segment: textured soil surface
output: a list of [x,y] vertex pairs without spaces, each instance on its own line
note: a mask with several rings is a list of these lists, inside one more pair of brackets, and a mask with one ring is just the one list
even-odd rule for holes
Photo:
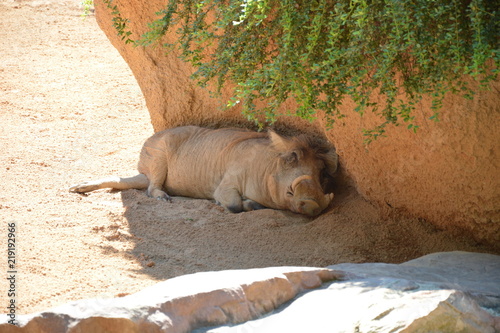
[[[281,211],[266,210],[237,214],[228,213],[210,201],[175,198],[173,203],[157,202],[136,189],[122,192],[102,190],[85,195],[68,193],[71,184],[110,175],[133,176],[142,142],[153,133],[142,95],[128,67],[97,26],[93,16],[82,19],[82,10],[75,1],[6,1],[0,3],[0,173],[2,183],[0,197],[1,244],[7,244],[6,223],[16,223],[17,299],[20,314],[40,311],[76,299],[126,295],[171,277],[201,271],[287,265],[308,266],[323,266],[346,262],[403,262],[431,252],[458,250],[488,252],[488,248],[478,245],[467,235],[459,235],[439,230],[422,219],[400,217],[393,213],[383,218],[378,210],[359,196],[351,186],[340,183],[332,207],[318,218],[312,219]],[[0,281],[0,305],[7,304],[6,279]],[[0,271],[7,272],[7,258],[0,259]]]

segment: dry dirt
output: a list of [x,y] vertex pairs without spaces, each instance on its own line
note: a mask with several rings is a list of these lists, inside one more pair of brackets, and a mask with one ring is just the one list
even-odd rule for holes
[[[455,235],[436,229],[422,219],[398,217],[395,213],[382,219],[381,213],[345,183],[339,184],[333,205],[328,212],[315,219],[299,216],[289,212],[266,210],[237,214],[230,214],[209,201],[177,198],[170,204],[148,198],[141,190],[115,192],[103,190],[86,195],[68,193],[69,185],[109,175],[134,175],[138,155],[143,141],[153,133],[142,95],[129,68],[98,27],[92,15],[83,20],[77,2],[4,0],[0,5],[0,145],[1,153],[0,172],[2,183],[0,195],[1,247],[5,246],[7,237],[6,224],[14,221],[17,226],[17,298],[20,314],[40,311],[75,299],[120,296],[136,292],[145,287],[178,275],[201,271],[287,265],[323,266],[344,262],[401,262],[432,252],[456,250],[489,252],[489,249],[477,244],[467,235]],[[6,280],[0,282],[0,307],[7,305]],[[7,258],[0,258],[0,271],[7,272]]]

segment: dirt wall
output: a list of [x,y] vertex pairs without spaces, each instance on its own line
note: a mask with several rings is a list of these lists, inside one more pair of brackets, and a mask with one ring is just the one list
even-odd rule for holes
[[[362,129],[372,127],[382,122],[374,115],[366,113],[363,117],[353,112],[354,105],[347,100],[342,107],[347,118],[328,131],[321,116],[313,123],[282,116],[277,125],[281,129],[299,128],[303,131],[324,135],[335,145],[340,156],[343,169],[354,182],[359,192],[367,199],[376,204],[386,213],[403,213],[427,219],[442,229],[472,232],[477,240],[491,244],[500,244],[500,143],[500,81],[491,84],[491,91],[480,91],[472,102],[458,96],[448,96],[444,101],[439,124],[427,119],[432,115],[429,101],[425,100],[417,106],[417,123],[421,130],[415,134],[403,126],[390,128],[387,132],[387,137],[374,142],[367,148],[363,143]],[[130,66],[143,92],[155,131],[170,127],[189,124],[208,126],[251,126],[241,115],[238,107],[224,113],[219,109],[232,87],[227,88],[219,99],[211,98],[208,91],[196,86],[188,77],[193,73],[193,68],[179,59],[175,51],[168,53],[160,47],[152,48],[135,47],[122,41],[112,26],[111,10],[99,0],[96,4],[96,14],[99,25]],[[147,24],[158,17],[154,14],[164,6],[164,0],[115,0],[112,5],[117,5],[123,18],[129,19],[128,27],[133,33],[130,38],[135,39],[147,30]],[[294,108],[293,101],[288,101],[283,108]],[[170,40],[176,37],[171,33],[164,38]]]

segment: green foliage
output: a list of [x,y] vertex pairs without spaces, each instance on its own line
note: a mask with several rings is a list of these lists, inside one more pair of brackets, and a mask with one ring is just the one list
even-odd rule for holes
[[132,44],[136,43],[129,37],[133,33],[128,30],[127,23],[128,25],[129,20],[122,17],[121,13],[120,13],[117,5],[113,5],[113,0],[102,0],[103,3],[106,4],[107,8],[110,9],[113,16],[112,23],[113,21],[113,27],[116,29],[117,33],[126,44],[132,43]]
[[84,18],[88,16],[92,10],[93,6],[93,0],[81,0],[80,5],[82,6],[83,10],[84,11],[82,15]]
[[[361,113],[368,111],[376,112],[382,118],[380,126],[365,131],[368,141],[384,134],[386,125],[406,123],[409,129],[416,131],[418,127],[413,123],[415,106],[425,94],[432,96],[433,120],[438,120],[438,111],[446,93],[453,92],[472,99],[474,92],[466,81],[467,76],[475,78],[484,87],[498,76],[500,21],[500,11],[497,1],[477,0],[387,0],[383,1],[363,0],[169,0],[167,5],[159,14],[159,19],[149,24],[149,31],[135,44],[145,46],[158,43],[169,29],[176,28],[178,38],[175,45],[163,45],[167,47],[178,47],[184,60],[192,63],[197,70],[193,77],[203,87],[210,81],[215,82],[219,92],[228,80],[237,84],[234,94],[227,103],[228,107],[241,103],[248,118],[256,121],[263,118],[271,122],[275,120],[277,107],[291,96],[298,102],[298,109],[289,112],[305,119],[313,119],[318,111],[324,111],[331,125],[337,119],[344,117],[339,108],[346,96],[350,96],[357,104],[355,111]],[[115,11],[115,27],[125,40],[129,36],[118,10],[110,5],[112,0],[102,0]],[[382,94],[387,102],[381,107],[371,99],[373,91]],[[264,100],[266,107],[257,109],[255,102]]]

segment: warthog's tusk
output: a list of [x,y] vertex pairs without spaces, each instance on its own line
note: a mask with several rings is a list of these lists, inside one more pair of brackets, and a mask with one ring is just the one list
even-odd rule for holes
[[330,194],[325,194],[325,198],[327,202],[327,204],[331,203],[331,201],[332,201],[334,197],[334,193],[328,193]]

